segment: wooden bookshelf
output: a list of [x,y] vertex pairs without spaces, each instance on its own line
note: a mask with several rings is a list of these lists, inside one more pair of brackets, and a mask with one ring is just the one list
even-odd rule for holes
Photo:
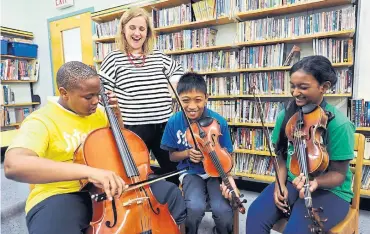
[[146,1],[138,0],[140,1],[136,1],[135,5],[129,4],[124,5],[111,8],[100,11],[94,12],[91,15],[92,20],[96,22],[101,22],[110,21],[121,17],[124,12],[128,10],[129,7],[136,6],[141,7],[150,12],[153,8],[157,9],[168,8],[174,7],[180,5],[185,2],[182,0],[161,0],[153,1],[144,0]]
[[92,39],[94,40],[92,41],[97,42],[104,43],[111,42],[115,42],[115,36],[105,36],[107,37],[97,38],[96,37]]
[[358,127],[357,126],[356,131],[369,132],[370,132],[370,127]]
[[17,56],[11,55],[5,55],[5,54],[3,55],[2,53],[1,58],[2,59],[10,59],[25,60],[34,60],[38,58],[24,57]]
[[[228,125],[231,126],[239,126],[254,127],[262,127],[262,124],[260,123],[242,123],[228,122]],[[276,125],[273,123],[264,123],[264,126],[267,127],[272,127],[272,128]]]
[[1,80],[1,83],[34,83],[38,81],[35,80]]
[[[12,36],[25,38],[28,39],[33,39],[34,37],[33,33],[31,32],[26,31],[22,30],[0,26],[0,30],[2,35],[7,34]],[[3,56],[5,55],[0,55]]]
[[223,17],[225,16],[215,19],[211,19],[199,21],[190,22],[181,24],[171,25],[171,26],[155,28],[154,31],[158,34],[175,32],[188,29],[195,29],[208,27],[226,24],[234,23],[236,21],[233,19],[228,18],[230,17]]
[[[272,71],[283,71],[290,70],[291,68],[291,66],[283,66],[279,67],[268,67],[252,68],[224,70],[210,71],[205,71],[197,72],[202,75],[222,74],[231,73],[249,72],[253,72]],[[348,67],[353,65],[353,63],[351,62],[348,62],[344,63],[333,63],[332,66],[335,67]]]
[[212,46],[201,48],[195,48],[191,49],[179,50],[169,51],[171,50],[164,51],[165,54],[169,55],[186,54],[200,52],[204,52],[220,50],[227,50],[235,48],[239,48],[235,45],[230,44],[228,45]]
[[254,180],[270,183],[275,181],[275,177],[274,176],[262,175],[248,173],[236,172],[232,174],[235,176],[250,178]]
[[17,127],[21,125],[21,123],[14,123],[12,124],[11,124],[3,126],[4,127]]
[[[250,98],[255,97],[252,95],[212,95],[214,96],[209,96],[209,99],[229,99],[246,98]],[[265,98],[284,98],[293,97],[289,94],[262,94],[260,95],[256,95],[256,97]],[[346,93],[348,94],[324,94],[325,97],[350,97],[353,95],[350,93]]]
[[[250,154],[259,155],[266,156],[270,156],[270,155],[269,151],[259,151],[255,150],[241,149],[236,149],[235,148],[234,153],[243,153]],[[271,155],[276,156],[274,153]]]
[[370,190],[361,189],[360,192],[360,194],[365,196],[370,197]]
[[38,105],[41,103],[37,102],[32,102],[30,103],[21,103],[9,104],[1,105],[2,106],[7,107],[11,107],[26,106]]
[[183,50],[165,51],[165,53],[169,55],[182,54],[194,53],[199,52],[203,52],[221,50],[225,50],[243,47],[248,46],[257,46],[274,44],[283,43],[299,43],[311,41],[311,40],[321,38],[331,38],[335,37],[342,38],[348,38],[353,37],[355,30],[345,30],[347,31],[332,32],[320,33],[300,36],[288,38],[270,39],[253,41],[234,43],[236,44],[230,44],[214,46],[199,48],[187,49]]
[[258,18],[262,18],[268,16],[274,16],[286,14],[291,14],[295,13],[306,12],[310,10],[319,9],[336,6],[347,4],[351,4],[351,0],[316,0],[316,1],[297,3],[285,6],[280,6],[271,8],[261,9],[250,11],[238,13],[237,16],[240,20],[248,20]]

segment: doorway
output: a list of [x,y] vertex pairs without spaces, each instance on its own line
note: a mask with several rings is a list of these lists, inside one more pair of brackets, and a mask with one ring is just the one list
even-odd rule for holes
[[57,88],[56,79],[56,74],[59,68],[65,63],[71,61],[79,61],[89,65],[93,65],[93,42],[92,38],[93,34],[93,29],[91,17],[91,12],[93,12],[93,8],[89,8],[83,10],[54,18],[48,20],[50,53],[52,69],[54,95],[58,96],[59,92]]

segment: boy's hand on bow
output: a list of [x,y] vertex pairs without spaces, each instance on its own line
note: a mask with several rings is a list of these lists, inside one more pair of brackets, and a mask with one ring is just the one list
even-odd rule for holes
[[193,163],[199,163],[203,160],[203,156],[201,152],[194,149],[188,149],[188,155],[190,159]]
[[[305,188],[303,187],[306,181],[306,178],[302,172],[301,174],[292,181],[293,186],[299,191],[299,196],[300,198],[304,198],[304,196]],[[315,191],[318,187],[318,183],[316,179],[309,181],[309,190],[311,193]]]

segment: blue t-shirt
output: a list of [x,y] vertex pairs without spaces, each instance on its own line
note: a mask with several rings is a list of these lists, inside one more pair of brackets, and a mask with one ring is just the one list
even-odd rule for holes
[[[187,141],[186,136],[186,132],[188,125],[182,111],[179,111],[172,116],[168,121],[165,128],[161,143],[161,148],[165,150],[172,151],[183,151],[191,148]],[[227,122],[222,116],[215,112],[206,108],[205,107],[202,117],[210,117],[214,118],[219,122],[220,126],[221,134],[222,134],[219,138],[220,145],[225,148],[226,148],[229,153],[233,153],[233,149],[230,134],[228,127]],[[192,163],[188,157],[187,159],[180,161],[177,167],[178,170],[180,170],[188,167],[190,169],[186,172],[192,174],[206,174],[202,163]]]

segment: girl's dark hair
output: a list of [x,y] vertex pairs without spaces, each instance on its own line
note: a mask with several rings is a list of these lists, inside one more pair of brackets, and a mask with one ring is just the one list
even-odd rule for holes
[[299,70],[301,70],[308,74],[310,74],[321,84],[327,81],[331,82],[331,86],[335,85],[337,81],[337,76],[335,71],[331,63],[326,57],[322,56],[307,56],[309,57],[305,57],[301,60],[293,65],[290,71],[290,75]]
[[200,75],[196,73],[189,72],[183,75],[182,75],[178,83],[177,88],[177,92],[180,96],[181,93],[191,92],[189,91],[195,90],[204,93],[206,96],[207,92],[207,88],[206,83],[203,77]]

